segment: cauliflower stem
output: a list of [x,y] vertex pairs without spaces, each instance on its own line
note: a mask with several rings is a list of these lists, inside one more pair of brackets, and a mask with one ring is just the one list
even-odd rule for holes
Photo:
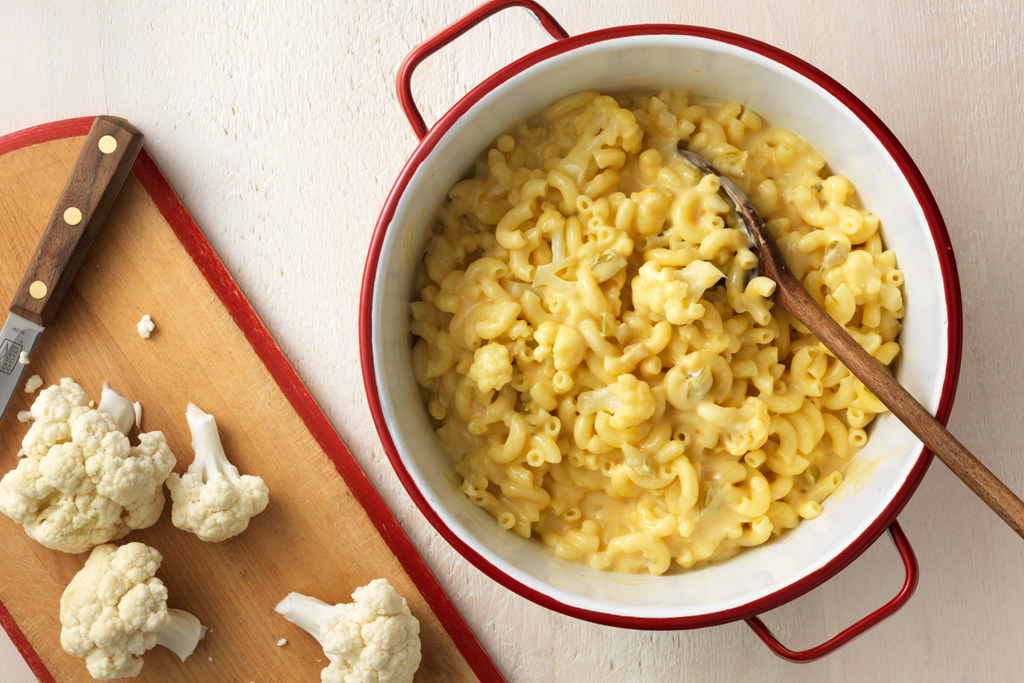
[[196,457],[193,462],[188,468],[188,473],[201,474],[203,483],[207,483],[216,474],[222,474],[233,482],[239,482],[240,474],[237,468],[231,464],[227,457],[222,444],[214,417],[206,413],[190,402],[187,407],[186,417],[192,438],[192,447]]
[[134,404],[129,400],[111,388],[108,383],[104,382],[99,405],[96,409],[113,417],[118,430],[127,436],[136,421]]
[[156,645],[164,647],[172,651],[183,662],[193,653],[199,642],[207,633],[208,627],[204,626],[195,615],[180,609],[168,608],[168,612],[170,619],[166,626],[155,632],[156,638]]
[[284,616],[287,620],[301,628],[317,639],[322,648],[325,644],[320,634],[321,624],[337,614],[338,610],[336,605],[330,605],[314,597],[294,592],[288,594],[275,608],[275,611]]

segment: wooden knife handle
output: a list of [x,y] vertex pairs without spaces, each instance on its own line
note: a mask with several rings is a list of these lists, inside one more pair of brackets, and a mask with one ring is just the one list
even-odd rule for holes
[[42,326],[48,325],[74,278],[142,147],[143,135],[124,119],[101,115],[95,120],[47,226],[27,269],[25,276],[14,297],[10,311]]

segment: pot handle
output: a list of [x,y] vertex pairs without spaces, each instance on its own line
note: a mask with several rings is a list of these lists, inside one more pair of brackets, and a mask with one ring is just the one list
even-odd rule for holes
[[758,616],[745,619],[748,625],[776,655],[790,661],[801,663],[815,660],[831,653],[840,648],[893,614],[905,605],[916,589],[919,577],[916,558],[908,540],[897,522],[893,522],[888,530],[891,538],[904,564],[906,578],[903,586],[896,596],[880,608],[821,644],[806,650],[798,651],[791,650],[780,642]]
[[570,35],[544,8],[532,0],[491,0],[467,14],[411,51],[399,68],[397,79],[397,90],[401,105],[417,137],[422,140],[427,133],[428,129],[414,101],[411,89],[412,73],[424,59],[449,43],[489,17],[507,8],[518,6],[529,10],[555,40],[567,39]]

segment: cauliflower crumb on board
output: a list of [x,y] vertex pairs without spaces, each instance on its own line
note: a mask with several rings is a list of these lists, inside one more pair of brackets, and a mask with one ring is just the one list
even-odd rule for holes
[[288,642],[286,638],[282,638],[277,642],[277,646],[280,647],[286,646]]
[[24,391],[26,393],[35,393],[43,384],[42,378],[38,374],[30,376],[25,384]]
[[149,339],[152,333],[155,329],[155,324],[149,314],[145,314],[137,325],[137,330],[140,337],[144,339]]
[[30,362],[28,352],[22,351],[19,356],[18,363],[26,367]]

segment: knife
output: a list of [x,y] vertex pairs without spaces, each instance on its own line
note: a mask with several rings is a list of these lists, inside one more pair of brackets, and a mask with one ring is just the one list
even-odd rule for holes
[[40,335],[52,319],[74,278],[142,147],[143,135],[124,119],[101,115],[94,122],[10,307],[10,313],[0,333],[0,416],[1,418],[19,384],[23,371]]

